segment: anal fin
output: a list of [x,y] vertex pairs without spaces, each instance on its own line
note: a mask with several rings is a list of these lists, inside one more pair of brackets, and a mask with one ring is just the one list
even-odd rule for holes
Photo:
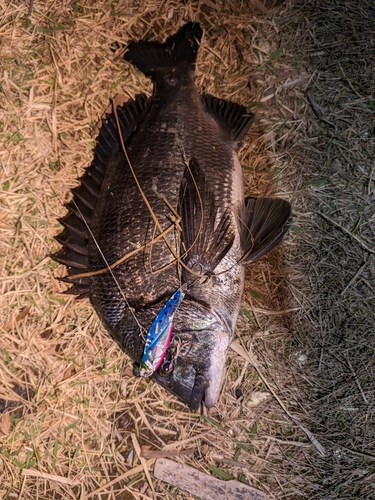
[[263,256],[271,250],[282,241],[290,226],[291,220],[291,204],[285,200],[277,198],[261,198],[246,198],[239,212],[239,225],[241,246],[243,251],[243,255],[241,262],[247,264],[255,261]]

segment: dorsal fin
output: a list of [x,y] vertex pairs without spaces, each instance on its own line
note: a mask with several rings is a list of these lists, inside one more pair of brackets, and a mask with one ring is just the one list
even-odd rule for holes
[[250,112],[242,105],[222,99],[217,98],[209,94],[202,94],[201,98],[206,111],[213,115],[221,124],[225,128],[229,131],[234,142],[236,142],[239,149],[242,141],[249,130],[254,120],[254,114]]
[[[231,215],[229,211],[225,211],[217,225],[216,225],[218,210],[214,195],[207,182],[206,176],[194,157],[185,170],[181,184],[179,198],[179,213],[181,217],[182,235],[182,253],[189,251],[183,261],[193,271],[208,275],[213,272],[216,267],[232,246],[234,239],[234,234],[231,228]],[[190,281],[194,275],[183,269],[183,281]]]
[[245,199],[243,205],[239,211],[239,222],[240,238],[243,255],[241,262],[245,264],[253,262],[262,257],[280,243],[290,227],[291,221],[291,204],[285,200],[277,198],[249,198]]
[[[63,246],[56,254],[52,255],[53,259],[67,266],[68,276],[72,276],[89,270],[87,252],[89,237],[89,231],[86,227],[90,225],[107,167],[117,156],[121,148],[120,139],[115,114],[111,113],[103,120],[101,128],[97,138],[93,161],[84,174],[80,179],[80,185],[72,189],[73,198],[66,206],[70,212],[59,221],[66,229],[55,238]],[[151,100],[142,94],[121,106],[117,107],[117,112],[122,138],[125,144],[138,126],[144,119],[149,109]],[[89,290],[89,283],[86,279],[68,280],[75,285],[67,292],[86,297]]]

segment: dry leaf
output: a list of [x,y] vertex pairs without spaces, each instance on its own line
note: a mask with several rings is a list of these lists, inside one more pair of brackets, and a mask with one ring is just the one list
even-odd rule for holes
[[1,418],[1,430],[4,434],[8,434],[10,430],[11,426],[10,412],[7,412],[3,414]]
[[6,331],[10,331],[12,328],[13,323],[12,321],[12,317],[10,316],[5,322],[3,325],[3,329]]
[[201,445],[200,450],[200,451],[202,455],[206,455],[208,451],[208,445],[209,444],[205,443]]
[[21,321],[26,318],[29,313],[30,309],[30,306],[25,306],[17,316],[16,319],[16,321]]
[[71,364],[65,371],[63,375],[62,380],[66,380],[72,377],[76,372],[75,368],[73,364]]
[[252,2],[253,6],[260,10],[262,13],[267,14],[270,12],[259,0],[252,0]]
[[133,370],[132,366],[128,365],[128,367],[127,365],[124,371],[124,375],[129,376],[127,377],[132,377],[132,378],[134,377]]

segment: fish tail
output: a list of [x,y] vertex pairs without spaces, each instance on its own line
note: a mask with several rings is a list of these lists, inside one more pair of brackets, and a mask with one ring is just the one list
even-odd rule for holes
[[127,51],[124,56],[125,60],[130,62],[146,75],[154,79],[158,79],[176,71],[177,67],[187,71],[194,69],[202,33],[202,29],[198,23],[189,22],[182,27],[177,33],[171,36],[163,43],[141,40],[137,42],[133,41],[129,43]]

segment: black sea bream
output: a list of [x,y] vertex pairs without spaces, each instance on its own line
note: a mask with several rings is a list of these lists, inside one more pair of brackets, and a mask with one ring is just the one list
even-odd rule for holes
[[287,201],[274,198],[244,198],[242,173],[237,151],[252,122],[252,115],[242,106],[206,94],[200,95],[194,83],[194,68],[202,32],[198,23],[188,23],[163,43],[144,41],[130,42],[124,58],[153,80],[154,90],[151,98],[141,95],[129,101],[105,119],[99,134],[92,163],[73,192],[73,199],[67,206],[70,212],[60,221],[66,229],[56,238],[64,247],[53,257],[68,267],[68,280],[75,285],[69,292],[88,297],[111,336],[136,363],[140,363],[151,326],[158,328],[158,318],[169,311],[171,298],[179,290],[179,301],[163,327],[165,348],[159,352],[150,374],[154,380],[175,394],[192,409],[197,409],[203,400],[208,408],[215,404],[221,388],[228,347],[233,337],[244,287],[245,264],[255,261],[280,242],[287,230],[291,209]]

